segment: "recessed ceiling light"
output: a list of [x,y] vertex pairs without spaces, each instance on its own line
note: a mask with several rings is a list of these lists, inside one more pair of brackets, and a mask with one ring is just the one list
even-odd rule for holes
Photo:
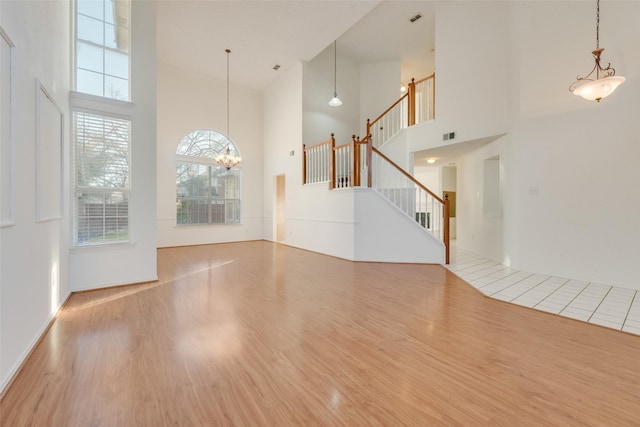
[[432,164],[434,164],[436,161],[436,159],[432,158],[430,159],[429,160],[428,158],[427,163]]
[[418,13],[419,14],[417,14],[411,18],[410,17],[410,22],[413,23],[422,17],[422,15]]
[[276,64],[273,68],[273,70],[277,70],[276,71],[280,69],[280,65]]

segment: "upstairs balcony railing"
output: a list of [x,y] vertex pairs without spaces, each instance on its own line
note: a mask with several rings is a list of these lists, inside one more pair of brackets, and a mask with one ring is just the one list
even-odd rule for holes
[[417,81],[413,79],[409,84],[406,93],[379,116],[371,122],[368,118],[366,125],[366,135],[370,135],[375,143],[375,147],[379,147],[394,136],[397,132],[410,126],[435,119],[435,73],[427,77]]

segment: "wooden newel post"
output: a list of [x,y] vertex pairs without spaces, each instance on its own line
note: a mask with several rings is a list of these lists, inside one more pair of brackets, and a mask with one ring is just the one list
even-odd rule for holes
[[307,160],[306,145],[304,144],[301,146],[303,147],[302,154],[302,164],[303,162],[302,169],[302,173],[303,185],[306,184],[307,176],[307,164],[306,166]]
[[335,162],[335,140],[333,132],[331,135],[330,142],[330,172],[329,170],[330,176],[330,189],[334,189],[336,188],[336,184],[335,169],[336,171]]
[[450,264],[450,210],[449,212],[450,207],[450,203],[448,194],[445,194],[444,199],[444,222],[443,239],[445,246],[445,264]]
[[408,126],[413,126],[416,122],[416,107],[415,84],[415,80],[416,79],[412,78],[408,86]]
[[367,140],[366,163],[367,167],[367,185],[369,188],[372,187],[372,167],[371,163],[372,157],[371,143],[372,145],[371,126],[370,120],[368,117],[366,124],[366,135],[365,137]]
[[[370,189],[372,186],[372,138],[371,134],[367,134],[367,149],[366,153],[367,159],[366,157],[367,171],[367,184]],[[367,123],[367,127],[369,130],[369,123]]]
[[355,187],[360,185],[360,157],[359,136],[356,140],[356,135],[352,135],[352,144],[351,142],[353,157],[352,155],[353,160],[352,169],[352,175],[351,186]]

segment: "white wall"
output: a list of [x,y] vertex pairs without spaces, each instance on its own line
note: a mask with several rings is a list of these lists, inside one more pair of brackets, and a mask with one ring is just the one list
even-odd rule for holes
[[[16,225],[0,229],[0,369],[0,393],[70,292],[68,277],[69,215],[69,111],[67,97],[70,79],[70,6],[68,2],[28,1],[1,1],[0,6],[0,23],[15,45],[14,91],[16,96],[13,114],[14,118],[16,198]],[[36,166],[36,80],[38,78],[64,113],[63,170],[65,184],[62,190],[64,197],[62,219],[40,222],[36,221]]]
[[440,194],[442,190],[442,183],[440,171],[438,167],[415,166],[413,173],[414,178],[436,194]]
[[[302,63],[297,63],[288,69],[282,70],[282,76],[267,88],[263,93],[264,175],[263,182],[264,202],[264,239],[275,241],[275,222],[276,196],[275,175],[285,175],[286,185],[285,209],[287,218],[285,226],[288,239],[289,231],[288,218],[295,203],[302,184],[302,113],[303,86],[302,81],[303,67]],[[293,156],[289,155],[293,151]]]
[[[303,130],[302,123],[303,99],[303,76],[309,69],[308,64],[299,63],[284,73],[281,78],[268,87],[264,94],[265,173],[264,180],[265,206],[265,238],[275,241],[275,189],[274,176],[284,174],[286,181],[286,244],[322,253],[349,258],[353,255],[353,196],[351,191],[328,191],[328,183],[324,183],[302,186],[302,140]],[[294,156],[288,155],[293,150]],[[323,100],[323,95],[317,94]]]
[[[636,19],[640,14],[640,2],[611,1],[601,4],[601,47],[605,48],[603,62],[610,62],[627,80],[615,93],[598,104],[570,94],[567,89],[577,74],[586,74],[593,65],[590,53],[595,43],[593,31],[595,6],[589,2],[509,2],[509,66],[513,73],[507,84],[510,90],[509,134],[466,156],[458,161],[458,242],[462,246],[522,270],[640,289],[640,266],[637,261],[640,254],[640,194],[635,186],[640,180],[639,156],[640,106],[637,101],[640,91],[640,56],[636,55],[640,32]],[[482,171],[484,160],[500,154],[502,189],[502,218],[489,218],[482,213]],[[473,45],[467,50],[459,50],[457,56],[464,56],[473,50]],[[461,95],[455,102],[462,103],[465,98]],[[483,31],[492,32],[492,27],[487,26]],[[435,52],[447,53],[438,47]]]
[[[158,63],[158,121],[157,184],[158,246],[162,247],[262,239],[263,235],[263,169],[262,96],[259,92],[230,85],[229,136],[239,149],[243,159],[239,167],[242,171],[242,208],[240,224],[184,226],[176,226],[176,150],[181,139],[196,129],[210,128],[227,134],[226,81],[216,81],[194,73]],[[225,52],[219,52],[220,60],[225,61]],[[233,71],[231,67],[230,76],[232,81]]]
[[388,61],[386,62],[378,62],[364,63],[360,65],[360,105],[359,134],[363,140],[366,135],[366,123],[367,119],[374,120],[387,109],[404,94],[400,92],[401,78],[401,67],[399,61]]
[[[510,75],[509,50],[510,36],[509,7],[512,2],[494,1],[472,2],[440,2],[436,10],[436,47],[435,52],[436,120],[409,129],[412,151],[443,145],[442,134],[455,131],[456,137],[445,144],[450,144],[502,134],[506,131],[509,114],[509,81]],[[532,35],[544,32],[538,27]]]
[[[502,164],[509,164],[511,160],[509,156],[509,144],[512,140],[507,137],[503,137],[497,141],[486,145],[463,157],[457,161],[456,226],[456,237],[458,245],[489,258],[502,262],[508,265],[513,265],[515,254],[511,253],[512,247],[505,248],[503,239],[510,231],[505,230],[505,217],[511,218],[514,214],[510,206],[502,206],[503,213],[500,217],[485,215],[483,206],[484,194],[484,161],[497,155],[501,156]],[[502,191],[504,200],[505,186],[507,177],[503,173],[502,178]]]
[[131,117],[131,192],[129,210],[131,244],[115,245],[73,249],[70,256],[70,281],[72,290],[79,290],[156,280],[156,225],[153,220],[156,215],[156,46],[155,39],[156,33],[155,2],[133,1],[131,12],[132,29],[131,64],[131,92],[132,104],[128,112]]
[[413,155],[410,151],[410,138],[406,129],[402,129],[381,146],[379,148],[380,151],[392,161],[405,170],[410,173],[413,173]]
[[338,43],[337,72],[337,93],[343,104],[335,108],[327,104],[333,96],[334,90],[334,54],[333,43],[311,61],[303,64],[303,141],[308,146],[312,146],[329,139],[331,133],[335,133],[336,145],[341,145],[351,141],[352,134],[358,135],[360,103],[359,67],[354,61],[340,55],[340,48]]

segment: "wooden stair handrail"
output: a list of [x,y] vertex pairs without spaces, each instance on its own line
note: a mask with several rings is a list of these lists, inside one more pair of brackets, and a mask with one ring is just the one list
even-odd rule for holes
[[378,121],[391,110],[397,105],[405,98],[408,97],[408,93],[399,98],[396,102],[395,102],[386,110],[375,119],[376,120],[371,121],[367,120],[370,126],[377,122]]
[[418,181],[412,176],[402,168],[390,159],[376,148],[372,146],[372,151],[377,154],[390,164],[412,182],[426,192],[443,205],[445,204],[444,200],[431,191]]
[[370,136],[372,126],[381,119],[395,107],[406,98],[408,98],[407,109],[408,107],[407,116],[407,126],[412,126],[416,124],[416,107],[415,105],[416,101],[415,89],[417,84],[424,82],[428,80],[433,80],[432,91],[432,96],[430,102],[430,107],[434,118],[435,116],[435,72],[430,75],[417,81],[413,77],[409,83],[407,92],[396,101],[373,121],[367,118],[366,127],[366,134]]
[[370,142],[370,137],[367,137],[368,147],[367,151],[369,166],[369,179],[368,184],[371,188],[371,161],[372,153],[374,152],[394,167],[413,183],[426,192],[443,205],[443,217],[444,222],[443,227],[443,234],[442,239],[445,246],[445,264],[450,264],[450,211],[449,213],[450,203],[448,199],[448,195],[445,195],[444,200],[439,197],[419,182],[402,168],[373,146]]
[[306,144],[303,144],[303,145],[304,152],[306,152],[317,147],[324,145],[331,145],[331,138],[327,140],[319,143],[312,146],[306,146]]
[[432,74],[426,77],[416,81],[414,81],[414,84],[418,84],[428,80],[431,79],[435,80],[435,73],[432,73]]

